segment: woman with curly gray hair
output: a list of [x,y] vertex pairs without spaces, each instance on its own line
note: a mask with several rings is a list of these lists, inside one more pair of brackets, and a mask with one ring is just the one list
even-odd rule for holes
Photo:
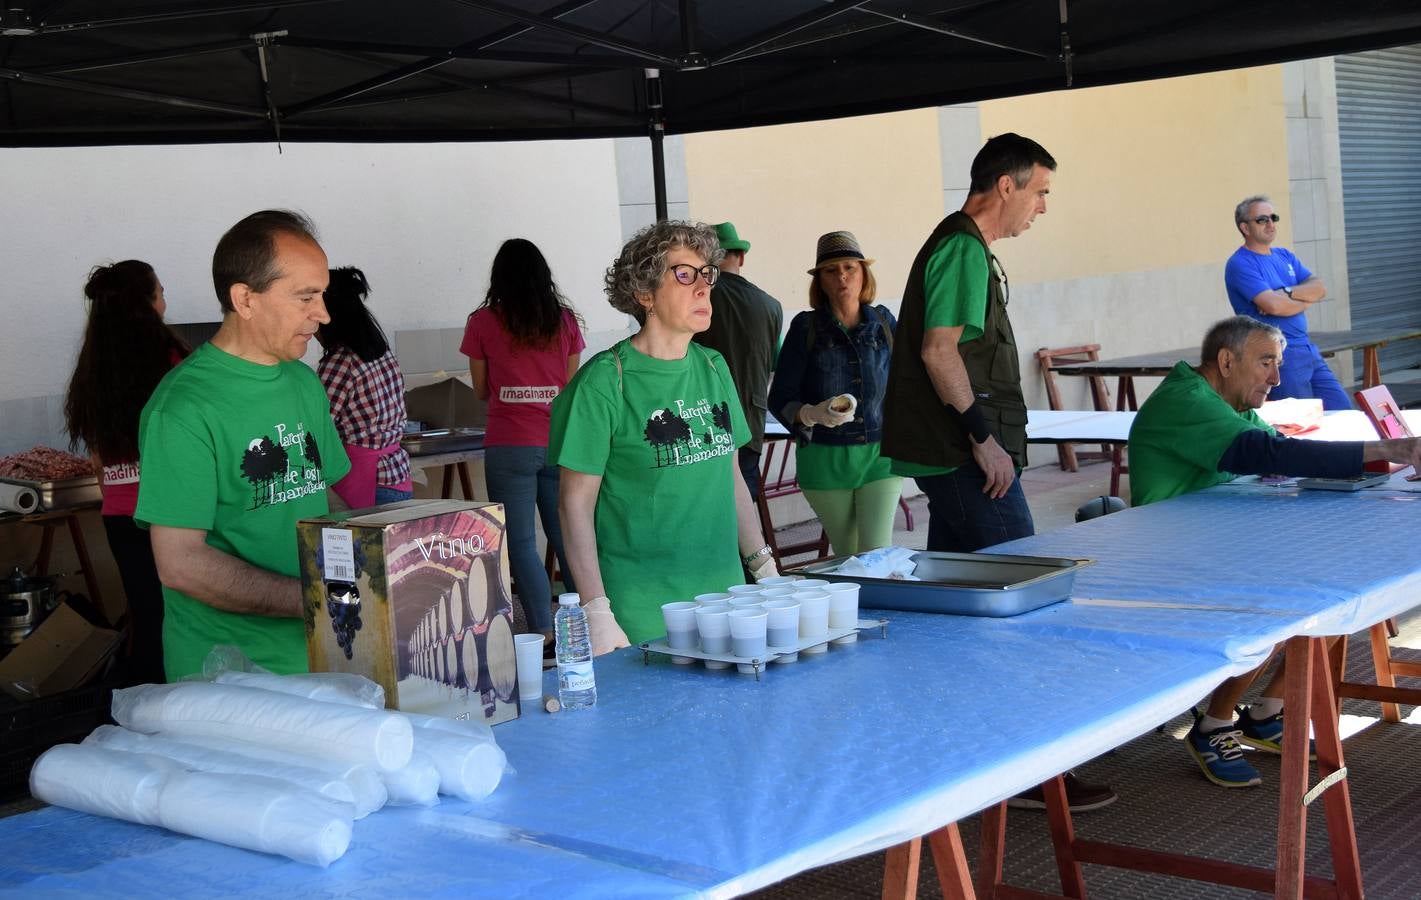
[[664,634],[660,605],[743,582],[742,564],[758,577],[775,573],[775,563],[764,541],[755,508],[736,462],[736,449],[748,441],[749,432],[727,364],[720,354],[690,341],[710,325],[710,293],[723,254],[713,230],[704,224],[661,222],[636,233],[607,272],[604,286],[611,306],[636,318],[638,333],[591,358],[553,403],[549,455],[561,468],[560,512],[569,564],[588,611],[595,654]]

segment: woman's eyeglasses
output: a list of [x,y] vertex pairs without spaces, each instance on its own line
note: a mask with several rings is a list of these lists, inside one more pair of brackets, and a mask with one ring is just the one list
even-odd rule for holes
[[1254,223],[1260,225],[1266,224],[1270,222],[1275,223],[1279,222],[1281,218],[1279,214],[1274,213],[1269,215],[1264,215],[1256,216],[1250,220]]
[[689,264],[674,264],[668,268],[676,281],[683,285],[689,286],[694,284],[698,274],[708,286],[713,286],[717,280],[721,271],[719,267],[709,264],[699,268]]

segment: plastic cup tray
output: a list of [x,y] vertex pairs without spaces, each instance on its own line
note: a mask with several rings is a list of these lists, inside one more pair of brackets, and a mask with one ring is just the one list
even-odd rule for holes
[[768,648],[763,657],[741,657],[730,654],[709,653],[699,649],[674,649],[670,647],[665,636],[638,644],[644,655],[644,664],[649,664],[650,654],[655,653],[701,660],[751,666],[758,681],[761,669],[781,656],[788,656],[817,646],[835,641],[861,631],[878,628],[882,637],[886,637],[887,619],[880,618],[868,619],[860,618],[853,627],[829,628],[825,635],[801,637],[793,649]]

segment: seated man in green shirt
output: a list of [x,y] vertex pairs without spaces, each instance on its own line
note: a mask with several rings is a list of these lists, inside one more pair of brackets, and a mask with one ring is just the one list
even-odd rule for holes
[[[1278,381],[1285,339],[1277,328],[1242,315],[1216,323],[1205,336],[1198,370],[1180,361],[1141,407],[1129,434],[1130,476],[1133,505],[1143,505],[1215,485],[1245,474],[1344,477],[1361,474],[1364,462],[1383,460],[1412,465],[1421,464],[1421,441],[1410,439],[1349,442],[1294,440],[1277,435],[1256,413]],[[1227,788],[1261,785],[1259,773],[1243,757],[1241,744],[1276,753],[1281,751],[1283,671],[1281,667],[1257,703],[1244,710],[1234,722],[1235,705],[1263,667],[1228,680],[1217,688],[1187,737],[1186,744],[1208,779]]]
[[162,379],[141,414],[139,429],[141,472],[136,519],[148,526],[164,597],[163,651],[166,674],[172,681],[201,670],[206,655],[217,644],[235,644],[258,665],[280,674],[307,671],[307,662],[295,522],[328,512],[328,491],[351,467],[331,417],[326,392],[315,372],[300,361],[318,327],[330,321],[323,300],[329,265],[308,221],[295,213],[268,209],[242,219],[221,238],[213,257],[213,279],[224,317],[219,332]]

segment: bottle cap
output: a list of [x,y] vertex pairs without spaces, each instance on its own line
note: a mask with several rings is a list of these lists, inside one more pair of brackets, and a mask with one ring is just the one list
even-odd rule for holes
[[560,594],[558,600],[561,606],[580,605],[580,593],[572,592]]

